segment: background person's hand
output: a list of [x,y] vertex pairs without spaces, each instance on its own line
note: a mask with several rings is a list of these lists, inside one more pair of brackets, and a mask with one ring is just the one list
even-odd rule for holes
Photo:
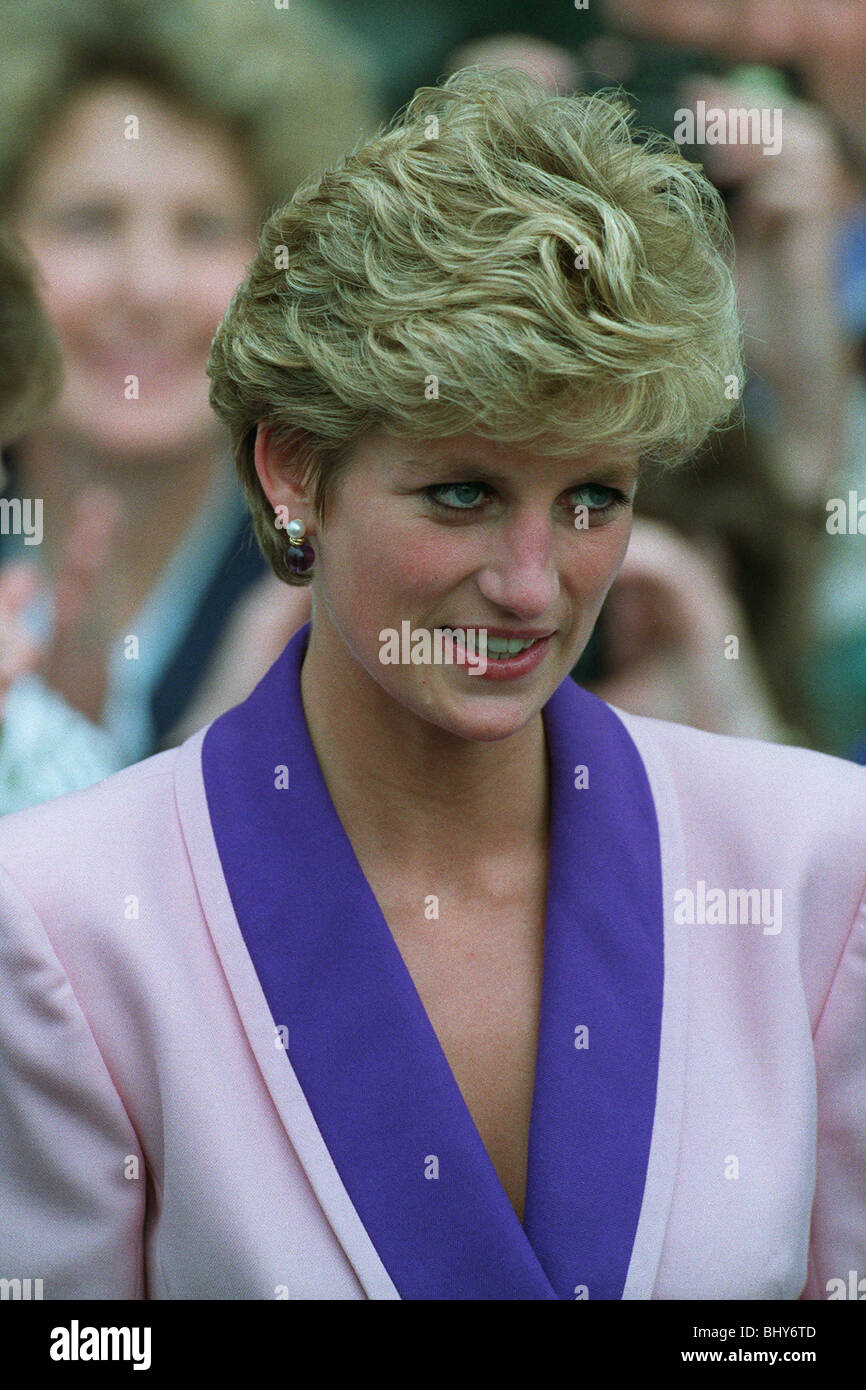
[[[747,632],[744,614],[727,584],[720,565],[668,527],[639,518],[635,521],[626,558],[604,604],[604,660],[610,674],[592,687],[602,699],[629,712],[686,724],[712,732],[784,741],[789,734],[769,695]],[[738,638],[738,654],[734,659],[725,655],[731,637]]]
[[43,679],[69,703],[98,724],[106,693],[109,648],[116,635],[107,626],[100,587],[108,568],[121,518],[121,504],[116,493],[106,486],[92,486],[76,497],[53,582],[54,624],[52,640],[45,653],[42,669]]
[[38,567],[32,564],[15,562],[0,569],[0,721],[2,717],[8,691],[15,681],[35,668],[44,652],[41,645],[29,632],[22,620],[22,614],[38,591],[40,583]]
[[54,605],[54,629],[48,644],[35,637],[24,622],[24,611],[48,584],[36,565],[18,561],[0,568],[0,718],[10,686],[23,675],[36,671],[72,707],[98,723],[107,684],[107,660],[110,638],[100,618],[99,583],[106,569],[120,516],[119,502],[111,489],[96,487],[84,491],[76,500],[51,591]]

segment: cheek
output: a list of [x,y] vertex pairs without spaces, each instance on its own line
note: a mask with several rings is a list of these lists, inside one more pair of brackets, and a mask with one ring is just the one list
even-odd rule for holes
[[380,516],[349,524],[331,534],[332,560],[325,567],[326,584],[332,602],[341,609],[367,619],[371,627],[378,628],[393,621],[395,615],[411,618],[413,605],[426,594],[442,586],[440,564],[434,547],[421,545],[400,534]]
[[586,595],[604,595],[612,584],[624,560],[628,547],[631,531],[631,516],[629,515],[593,532],[585,533],[575,547],[573,559],[568,568],[574,587]]
[[178,301],[187,317],[191,327],[197,323],[211,338],[227,309],[232,296],[243,278],[249,260],[254,250],[245,244],[241,247],[212,253],[201,252],[190,258],[186,268],[183,285]]
[[330,567],[333,578],[343,585],[353,585],[361,593],[356,602],[363,603],[363,594],[372,594],[388,608],[403,607],[405,617],[411,617],[411,606],[446,593],[474,571],[477,565],[477,550],[468,534],[431,524],[426,518],[408,517],[400,506],[390,509],[386,501],[374,509],[359,499],[355,510],[341,510],[340,526],[333,532],[335,564]]
[[61,244],[44,239],[25,239],[39,272],[39,291],[41,300],[53,325],[60,336],[88,323],[94,309],[105,299],[107,278],[106,254],[91,250],[84,251],[66,243]]
[[468,532],[451,531],[445,527],[427,525],[413,527],[411,533],[400,539],[397,547],[399,583],[407,598],[419,600],[434,600],[439,596],[449,592],[477,570],[479,562],[477,542],[470,541]]

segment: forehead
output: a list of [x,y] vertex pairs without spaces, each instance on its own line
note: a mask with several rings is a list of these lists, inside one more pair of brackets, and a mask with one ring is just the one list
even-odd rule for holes
[[199,196],[245,201],[251,194],[247,164],[230,132],[143,83],[121,77],[102,79],[75,92],[59,111],[34,150],[25,193],[35,200],[85,190],[128,192],[137,187],[157,190],[170,185],[188,198]]
[[440,439],[414,439],[395,436],[383,432],[366,436],[356,452],[356,460],[378,466],[383,472],[397,469],[402,473],[427,476],[432,468],[450,473],[462,472],[466,477],[477,473],[518,476],[530,469],[535,475],[549,473],[553,476],[614,466],[637,475],[639,459],[637,451],[613,444],[579,452],[553,454],[536,446],[517,445],[469,434]]

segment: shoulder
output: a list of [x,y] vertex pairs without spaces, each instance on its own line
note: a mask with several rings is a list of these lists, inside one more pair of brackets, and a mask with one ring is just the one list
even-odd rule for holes
[[181,747],[156,754],[81,790],[70,792],[0,818],[0,871],[39,907],[39,899],[92,900],[107,877],[130,877],[143,865],[152,873],[156,860],[170,857],[180,838],[174,788],[174,774]]
[[[628,713],[610,705],[629,733],[640,752],[652,760],[662,759],[668,772],[682,789],[718,802],[732,801],[741,810],[751,805],[762,809],[774,806],[788,816],[808,801],[814,808],[816,799],[841,798],[845,806],[866,808],[866,767],[844,759],[805,748],[707,732],[690,726]],[[784,792],[786,801],[781,807],[777,798]]]
[[631,737],[642,758],[657,802],[675,803],[678,815],[687,828],[709,837],[724,837],[731,845],[764,844],[777,856],[818,854],[838,858],[866,879],[866,768],[840,758],[803,748],[709,733],[683,725],[631,714],[611,706]]
[[[692,894],[721,891],[729,910],[765,890],[773,907],[769,917],[785,924],[778,934],[749,936],[734,932],[735,960],[748,960],[750,981],[742,986],[751,998],[770,959],[776,980],[786,979],[784,963],[801,977],[813,1025],[836,977],[845,989],[857,989],[851,982],[862,978],[863,929],[866,924],[866,769],[856,764],[807,749],[709,733],[673,723],[629,714],[611,706],[632,738],[645,767],[656,809],[670,912],[679,900],[688,909]],[[701,949],[728,949],[730,941],[724,935],[704,939]],[[777,943],[772,958],[761,950],[766,941]],[[730,922],[747,920],[732,914]]]

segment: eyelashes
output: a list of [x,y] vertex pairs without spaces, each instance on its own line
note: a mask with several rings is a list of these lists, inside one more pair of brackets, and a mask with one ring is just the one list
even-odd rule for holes
[[[484,506],[475,504],[461,505],[445,501],[442,494],[465,492],[477,494],[489,498],[492,491],[486,484],[473,482],[456,482],[430,486],[424,489],[424,495],[437,509],[453,514],[470,514],[485,510]],[[605,516],[630,504],[630,497],[620,489],[615,486],[591,483],[576,487],[570,490],[568,495],[573,498],[586,493],[605,494],[607,499],[603,506],[597,506],[583,502],[573,503],[572,507],[579,505],[586,505],[590,516]]]
[[436,505],[447,511],[459,512],[482,510],[477,506],[461,506],[443,501],[440,494],[450,492],[454,493],[463,490],[489,495],[489,490],[482,484],[470,482],[458,482],[446,484],[432,485],[424,490],[425,495]]

